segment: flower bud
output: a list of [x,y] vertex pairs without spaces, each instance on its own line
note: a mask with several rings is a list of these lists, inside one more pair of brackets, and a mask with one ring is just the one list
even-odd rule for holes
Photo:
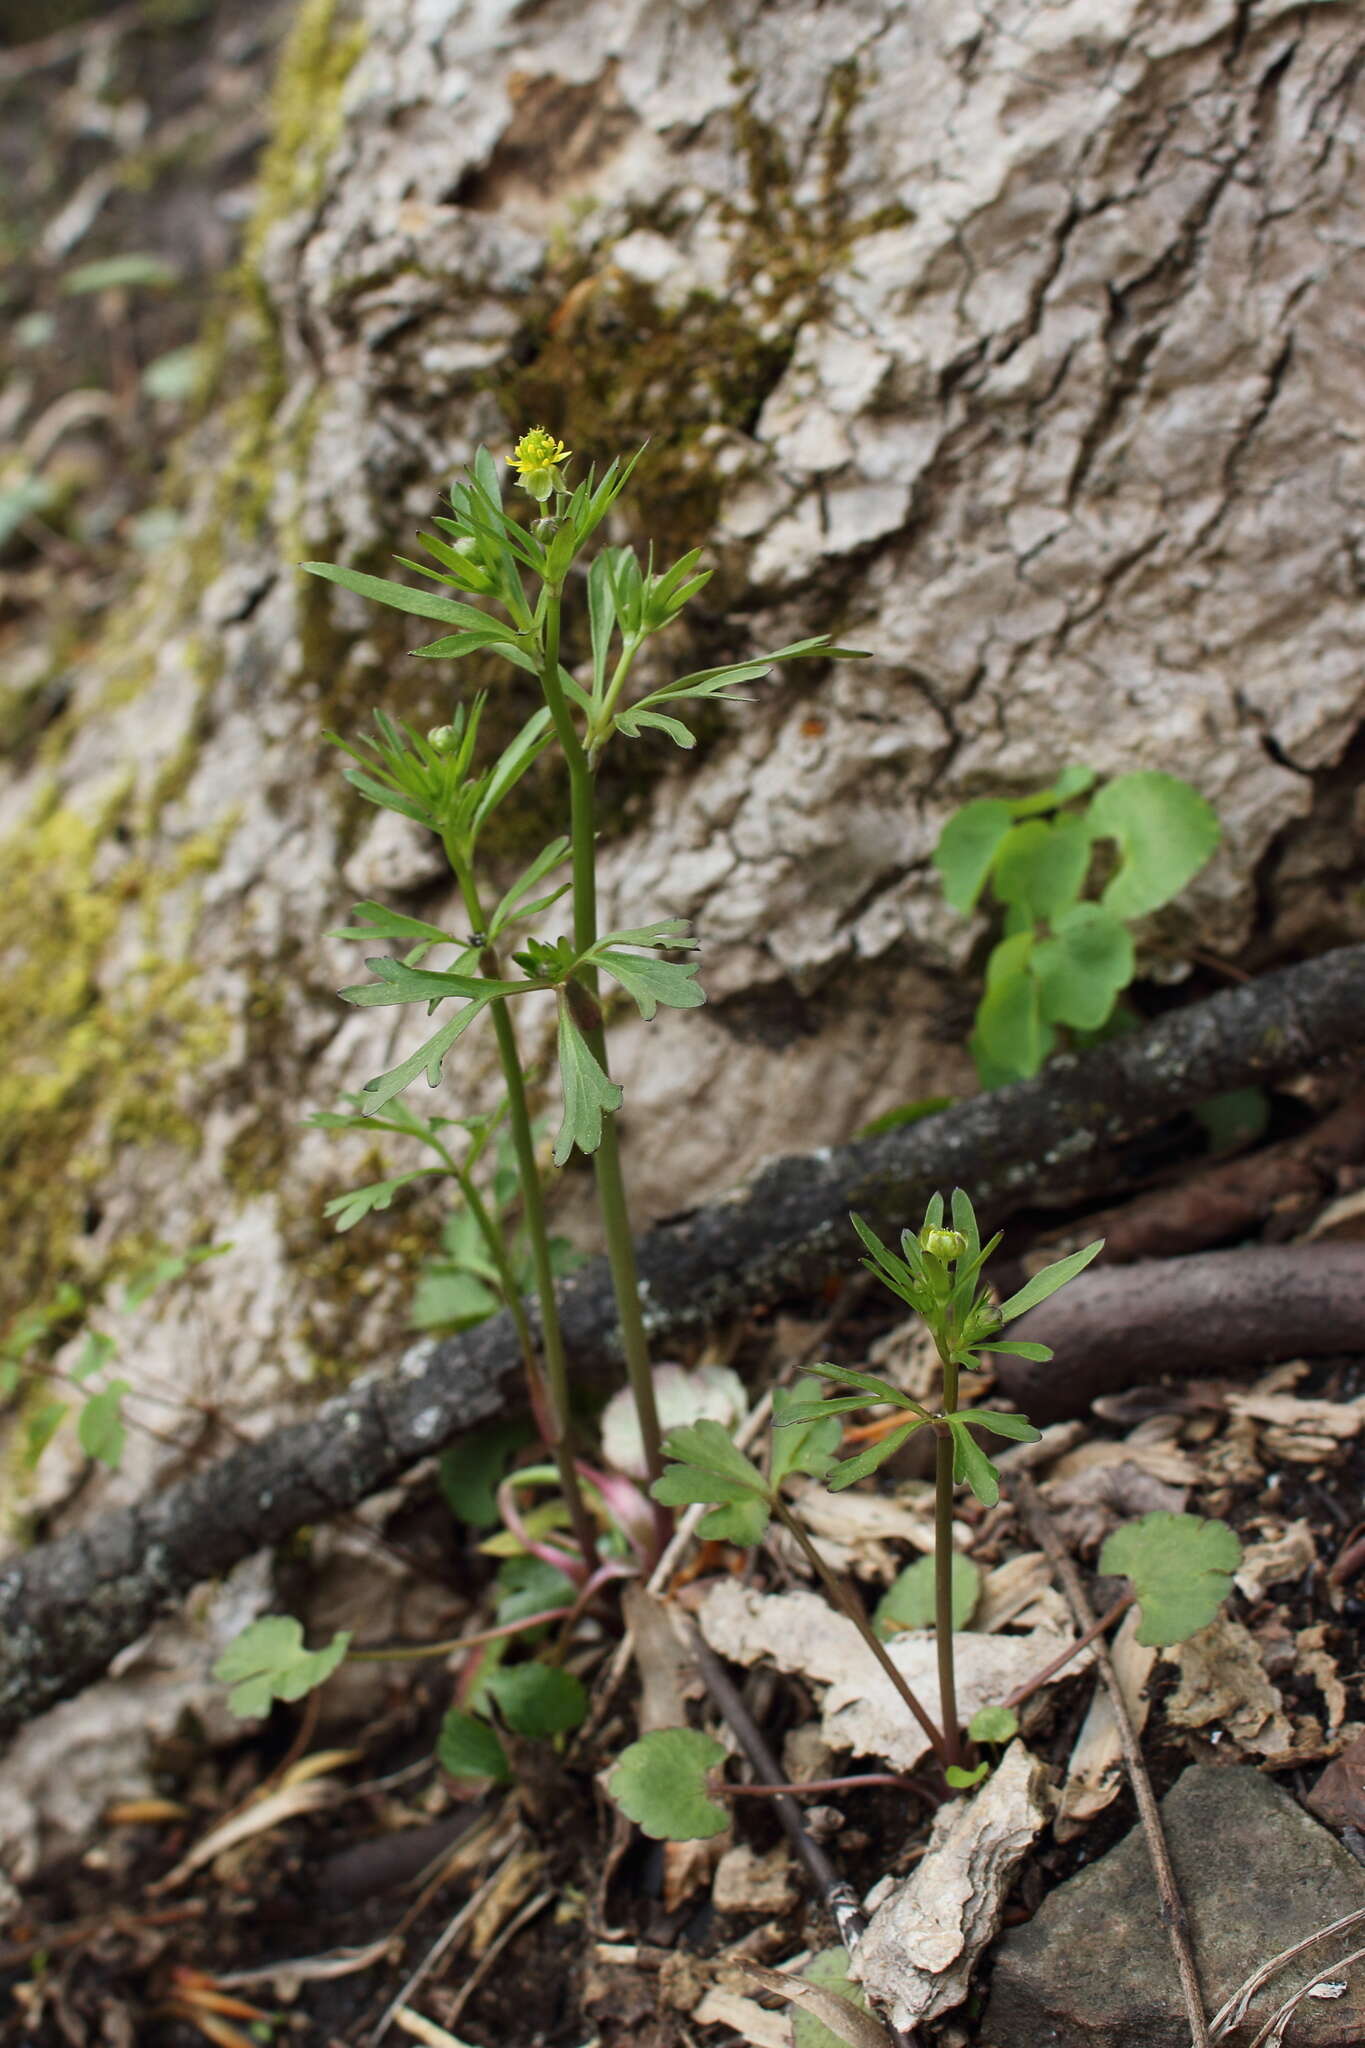
[[427,736],[428,743],[438,755],[448,755],[456,751],[461,737],[453,725],[446,724],[429,729]]
[[946,1263],[962,1256],[967,1251],[967,1242],[961,1232],[949,1229],[926,1227],[921,1233],[919,1242],[922,1250],[930,1257]]

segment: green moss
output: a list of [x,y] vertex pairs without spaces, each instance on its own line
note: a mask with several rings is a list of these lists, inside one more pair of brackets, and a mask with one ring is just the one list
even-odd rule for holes
[[[156,952],[158,911],[166,896],[219,859],[221,835],[203,834],[157,874],[132,854],[102,877],[128,799],[111,800],[98,816],[42,805],[0,850],[0,1030],[7,1056],[0,1078],[0,1226],[7,1252],[0,1292],[0,1317],[47,1297],[69,1270],[71,1242],[83,1231],[86,1202],[126,1145],[168,1144],[194,1149],[198,1130],[181,1099],[183,1077],[224,1050],[227,1022],[192,994],[193,965],[165,961]],[[101,971],[116,935],[127,948],[129,932],[140,932],[146,951],[132,957],[112,984]]]

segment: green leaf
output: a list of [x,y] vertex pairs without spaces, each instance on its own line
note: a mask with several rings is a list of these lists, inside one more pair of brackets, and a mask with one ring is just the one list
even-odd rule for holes
[[1084,884],[1091,854],[1091,834],[1084,819],[1066,814],[1049,824],[1037,819],[1013,825],[998,848],[991,873],[992,888],[1001,902],[1018,906],[1033,920],[1054,919],[1076,903]]
[[438,1463],[438,1484],[443,1498],[457,1518],[475,1531],[493,1527],[500,1519],[494,1491],[504,1475],[512,1456],[529,1440],[530,1432],[526,1421],[496,1421],[468,1431],[442,1453]]
[[573,1607],[578,1590],[564,1572],[546,1560],[525,1554],[505,1558],[498,1571],[499,1597],[495,1616],[500,1625],[524,1620],[535,1614]]
[[1222,833],[1214,810],[1192,785],[1170,774],[1149,770],[1123,775],[1103,786],[1092,799],[1088,811],[1092,833],[1117,840],[1120,848],[1120,867],[1103,892],[1103,906],[1118,918],[1133,919],[1169,902],[1206,863],[1217,847]]
[[502,1306],[499,1296],[489,1284],[467,1269],[428,1262],[421,1272],[413,1297],[409,1320],[412,1327],[422,1330],[456,1333],[476,1327],[496,1314]]
[[163,1255],[135,1271],[126,1282],[123,1291],[122,1306],[125,1310],[139,1306],[160,1288],[178,1279],[207,1261],[223,1256],[233,1249],[231,1241],[193,1246],[183,1253]]
[[1031,964],[1039,986],[1043,1015],[1050,1021],[1088,1030],[1099,1029],[1110,1017],[1118,995],[1132,981],[1136,962],[1134,942],[1124,923],[1099,904],[1079,903],[1054,920],[1052,934],[1036,943]]
[[1001,1704],[981,1707],[969,1722],[967,1733],[972,1742],[998,1745],[1009,1742],[1019,1731],[1018,1716],[1012,1708]]
[[1050,787],[1025,798],[1009,800],[1009,809],[1016,820],[1052,810],[1092,787],[1097,779],[1094,769],[1072,764],[1065,768]]
[[[934,1628],[936,1617],[936,1562],[933,1556],[923,1556],[904,1569],[879,1601],[873,1615],[874,1630],[884,1640],[890,1639],[898,1630]],[[952,1558],[952,1623],[954,1630],[966,1628],[980,1596],[981,1572],[971,1559],[954,1550]]]
[[997,799],[978,799],[963,806],[950,817],[942,830],[933,858],[943,883],[946,899],[953,908],[966,915],[973,909],[999,850],[1012,826],[1011,805]]
[[82,295],[103,290],[142,287],[166,288],[180,282],[181,272],[175,265],[154,254],[129,252],[77,265],[64,273],[60,288],[66,295]]
[[68,1404],[58,1400],[44,1400],[30,1406],[25,1417],[24,1455],[27,1465],[31,1467],[36,1464],[55,1435],[68,1411]]
[[1013,1078],[1026,1078],[1037,1072],[1055,1043],[1055,1033],[1042,1014],[1040,987],[1031,969],[1035,939],[1031,928],[998,942],[988,961],[985,993],[977,1013],[972,1045]]
[[635,707],[617,714],[615,720],[616,728],[629,737],[637,737],[644,728],[661,730],[683,749],[692,749],[696,744],[694,735],[680,719],[652,710]]
[[718,1741],[690,1728],[656,1730],[625,1748],[607,1780],[608,1792],[622,1812],[653,1839],[672,1840],[708,1839],[723,1832],[729,1825],[729,1812],[707,1795],[708,1776],[723,1765],[726,1753]]
[[821,1379],[837,1385],[845,1385],[860,1391],[866,1398],[856,1405],[887,1405],[902,1408],[913,1405],[905,1394],[891,1383],[876,1376],[826,1362],[817,1362],[808,1367],[809,1372]]
[[959,1417],[965,1424],[981,1426],[996,1435],[1017,1441],[1039,1441],[1041,1432],[1023,1416],[1015,1413],[992,1411],[981,1407],[957,1411]]
[[444,1166],[434,1165],[415,1169],[351,1191],[328,1201],[324,1207],[323,1215],[333,1220],[338,1233],[345,1233],[370,1213],[388,1209],[397,1190],[417,1179],[444,1172]]
[[273,1699],[297,1700],[322,1683],[340,1666],[351,1640],[351,1631],[338,1631],[326,1647],[313,1653],[304,1649],[302,1624],[293,1616],[275,1615],[260,1619],[236,1637],[213,1666],[213,1677],[233,1688],[228,1699],[229,1711],[244,1719],[266,1714]]
[[988,1762],[983,1761],[971,1769],[956,1765],[948,1765],[945,1770],[945,1778],[950,1787],[956,1790],[966,1790],[975,1787],[988,1775],[990,1768]]
[[122,1399],[130,1389],[130,1383],[124,1379],[115,1379],[110,1385],[87,1400],[78,1418],[77,1431],[80,1444],[86,1455],[116,1471],[121,1461],[125,1444],[125,1431],[122,1415]]
[[486,1683],[509,1727],[516,1733],[531,1738],[548,1738],[578,1728],[586,1717],[588,1701],[582,1682],[570,1672],[534,1660],[500,1668]]
[[490,1779],[499,1783],[511,1781],[512,1772],[504,1748],[495,1731],[486,1721],[472,1714],[453,1709],[444,1716],[436,1748],[436,1760],[448,1774],[457,1778]]
[[563,1094],[563,1118],[552,1149],[554,1164],[564,1166],[575,1146],[587,1155],[595,1152],[602,1141],[602,1116],[618,1110],[623,1096],[622,1088],[607,1077],[571,1015],[567,1001],[559,1001],[558,1054]]
[[141,388],[153,399],[171,403],[182,403],[194,397],[203,385],[208,361],[206,351],[195,344],[188,344],[163,353],[146,364],[140,376]]
[[[868,2004],[861,1987],[849,1979],[850,1958],[847,1950],[840,1945],[818,1952],[800,1973],[804,1980],[842,2000],[857,2013],[869,2014]],[[794,2004],[790,2013],[793,2048],[848,2048],[849,2039],[855,2038],[850,2029],[838,2035],[812,2012]]]
[[913,1124],[952,1106],[955,1098],[949,1095],[937,1095],[919,1098],[889,1109],[857,1129],[854,1135],[859,1139],[875,1137]]
[[521,873],[498,902],[490,918],[488,932],[490,939],[496,939],[516,915],[528,916],[545,907],[563,892],[562,888],[533,906],[527,906],[525,900],[545,877],[564,861],[570,851],[570,842],[567,836],[560,836],[549,843]]
[[842,1439],[842,1423],[826,1403],[811,1400],[819,1391],[819,1381],[805,1377],[792,1388],[775,1388],[773,1396],[773,1435],[771,1441],[769,1484],[775,1491],[790,1474],[801,1473],[820,1478],[827,1473]]
[[[431,1088],[438,1084],[444,1059],[451,1047],[466,1028],[494,997],[490,994],[482,1000],[469,1002],[408,1058],[387,1072],[368,1081],[361,1092],[366,1112],[378,1110],[401,1093],[424,1072]],[[502,985],[490,984],[495,992]]]
[[868,1476],[890,1458],[916,1429],[925,1426],[924,1419],[916,1417],[859,1453],[833,1466],[825,1477],[825,1484],[832,1491],[842,1490]]
[[[665,1457],[711,1477],[724,1480],[745,1490],[766,1497],[771,1489],[760,1471],[733,1442],[730,1433],[713,1418],[704,1417],[694,1423],[681,1425],[669,1431],[662,1446]],[[739,1495],[732,1493],[691,1496],[697,1499],[734,1499]],[[669,1477],[667,1471],[657,1485]]]
[[1195,1106],[1193,1114],[1209,1136],[1211,1152],[1217,1155],[1253,1142],[1264,1134],[1270,1120],[1270,1102],[1265,1090],[1253,1085],[1246,1088],[1223,1092]]
[[69,1377],[78,1384],[82,1384],[113,1357],[117,1349],[115,1341],[105,1333],[93,1330],[88,1332],[79,1360],[71,1367]]
[[1212,1622],[1228,1593],[1243,1552],[1237,1535],[1225,1522],[1158,1510],[1112,1532],[1101,1549],[1098,1568],[1102,1574],[1127,1576],[1131,1582],[1143,1616],[1136,1640],[1144,1646],[1165,1647],[1185,1640]]
[[974,1440],[970,1431],[960,1419],[954,1416],[945,1418],[952,1432],[954,1448],[954,1480],[959,1483],[966,1483],[978,1500],[988,1507],[994,1507],[999,1499],[999,1478],[994,1464]]
[[1104,1240],[1096,1240],[1080,1250],[1054,1263],[1035,1275],[1017,1292],[1001,1305],[1000,1312],[1003,1322],[1008,1323],[1053,1294],[1079,1274],[1103,1250]]
[[699,970],[699,961],[671,963],[646,955],[606,948],[594,951],[594,958],[603,971],[615,979],[631,997],[645,1022],[652,1020],[660,1003],[668,1007],[695,1008],[705,1004],[705,995],[694,979]]
[[450,935],[441,928],[422,920],[404,915],[376,902],[364,901],[353,906],[351,911],[352,925],[333,929],[327,936],[349,940],[372,943],[380,937],[423,942],[423,951],[428,945],[454,943]]
[[494,622],[473,606],[437,594],[327,563],[306,562],[299,565],[301,569],[368,599],[409,614],[430,618],[470,630],[487,631]]

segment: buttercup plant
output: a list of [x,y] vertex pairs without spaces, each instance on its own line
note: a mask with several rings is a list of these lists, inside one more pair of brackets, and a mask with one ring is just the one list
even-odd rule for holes
[[[1022,1414],[959,1405],[961,1373],[980,1370],[987,1353],[1009,1353],[1042,1362],[1053,1356],[1047,1346],[1000,1335],[1009,1324],[1065,1286],[1100,1253],[1102,1239],[1048,1266],[997,1307],[981,1277],[1001,1238],[999,1232],[983,1246],[972,1202],[957,1189],[947,1224],[942,1194],[931,1197],[919,1232],[903,1231],[899,1258],[859,1216],[851,1219],[868,1255],[863,1263],[921,1318],[932,1337],[942,1373],[942,1405],[933,1411],[880,1377],[827,1363],[811,1366],[811,1380],[774,1398],[772,1457],[765,1475],[716,1422],[704,1421],[669,1432],[664,1450],[672,1462],[651,1491],[666,1504],[717,1503],[697,1533],[750,1546],[760,1541],[773,1517],[790,1533],[832,1599],[855,1627],[929,1740],[950,1787],[966,1790],[987,1774],[989,1762],[969,1763],[958,1716],[953,1636],[975,1602],[975,1575],[952,1547],[954,1488],[964,1482],[983,1505],[995,1506],[1000,1492],[998,1471],[973,1432],[1020,1441],[1036,1441],[1041,1434]],[[933,1620],[941,1715],[937,1723],[903,1678],[882,1637],[825,1563],[781,1489],[789,1475],[805,1472],[835,1491],[868,1477],[923,1427],[936,1436],[933,1599],[920,1608],[924,1559],[905,1573],[907,1599],[883,1601],[878,1620]],[[1226,1524],[1159,1512],[1114,1533],[1101,1556],[1100,1569],[1130,1577],[1132,1590],[1103,1618],[1106,1627],[1134,1601],[1142,1608],[1141,1642],[1171,1644],[1208,1624],[1226,1594],[1241,1551]],[[720,1746],[692,1730],[652,1732],[623,1752],[609,1784],[617,1805],[649,1833],[668,1839],[717,1833],[728,1818],[706,1789],[723,1756]],[[1014,1708],[1053,1673],[1051,1666],[1009,1699],[980,1709],[965,1732],[968,1743],[989,1748],[1007,1743],[1018,1729]],[[842,1416],[873,1404],[904,1415],[855,1456],[835,1460]],[[820,1379],[841,1392],[815,1393]]]
[[[422,1006],[443,1019],[415,1052],[361,1089],[355,1108],[376,1118],[421,1076],[436,1087],[450,1049],[480,1014],[488,1011],[496,1038],[540,1316],[536,1410],[554,1457],[585,1575],[593,1569],[596,1541],[568,1441],[569,1378],[553,1293],[555,1276],[513,1003],[528,994],[552,994],[557,1007],[557,1054],[564,1106],[553,1157],[562,1166],[575,1148],[591,1154],[625,1357],[650,1473],[662,1471],[660,1436],[614,1120],[623,1092],[610,1076],[600,984],[605,975],[651,1020],[659,1005],[690,1009],[704,1002],[695,961],[667,959],[697,945],[681,918],[603,934],[598,922],[596,778],[611,741],[660,731],[684,747],[694,738],[679,710],[692,700],[724,699],[780,662],[847,655],[822,634],[762,657],[688,674],[640,697],[628,694],[631,675],[645,643],[669,626],[710,580],[693,549],[660,574],[630,546],[602,546],[583,575],[579,559],[630,479],[640,454],[570,487],[571,451],[546,428],[523,433],[508,461],[539,514],[525,527],[503,507],[498,464],[484,447],[421,543],[431,562],[399,561],[443,590],[429,590],[314,561],[303,568],[364,597],[445,626],[443,636],[415,650],[422,657],[448,659],[491,654],[537,677],[543,704],[493,761],[480,766],[479,731],[485,698],[454,708],[449,721],[422,735],[379,709],[368,741],[328,736],[352,758],[347,780],[369,801],[407,816],[440,837],[469,927],[465,937],[367,901],[357,906],[345,935],[368,945],[387,940],[402,950],[365,960],[376,979],[340,991],[352,1004]],[[506,892],[493,900],[479,855],[483,830],[535,760],[551,745],[559,750],[568,783],[568,832],[550,841]],[[590,662],[581,678],[561,662],[562,615],[571,577],[585,589]],[[572,931],[548,941],[524,929],[567,893]],[[436,969],[420,963],[438,949],[449,954]]]

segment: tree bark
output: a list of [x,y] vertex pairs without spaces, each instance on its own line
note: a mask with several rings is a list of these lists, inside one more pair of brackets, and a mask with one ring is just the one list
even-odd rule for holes
[[[1286,1076],[1365,1051],[1365,945],[1338,951],[1168,1015],[1142,1032],[1086,1053],[1059,1057],[1036,1078],[960,1104],[922,1122],[853,1144],[775,1160],[733,1195],[665,1222],[642,1239],[638,1252],[650,1333],[657,1346],[695,1336],[722,1317],[809,1287],[851,1260],[856,1247],[847,1212],[855,1209],[885,1233],[915,1222],[934,1188],[967,1187],[988,1229],[1024,1204],[1069,1202],[1110,1189],[1123,1174],[1126,1145],[1216,1092]],[[466,1338],[417,1344],[386,1374],[372,1374],[318,1411],[169,1488],[13,1562],[0,1576],[0,1737],[87,1683],[191,1586],[310,1522],[355,1505],[458,1433],[500,1412],[520,1391],[520,1362],[509,1320],[502,1316]],[[565,1336],[574,1365],[584,1374],[599,1373],[618,1355],[609,1273],[599,1259],[561,1284]]]

